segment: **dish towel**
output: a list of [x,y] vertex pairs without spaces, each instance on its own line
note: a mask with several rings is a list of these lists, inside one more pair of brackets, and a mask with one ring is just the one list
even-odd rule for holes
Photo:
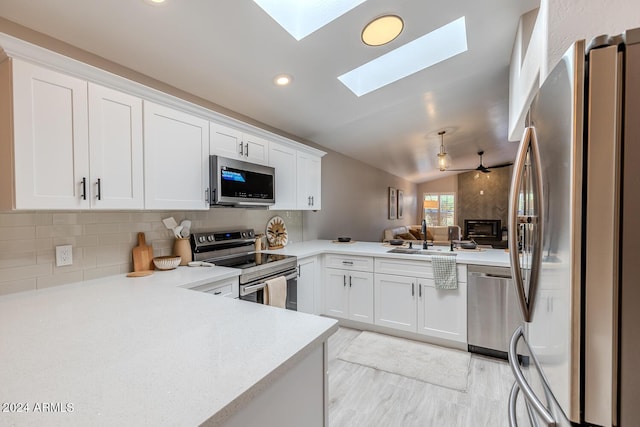
[[441,256],[435,255],[431,257],[433,270],[434,271],[435,285],[436,289],[458,289],[457,278],[456,258],[453,256]]
[[287,286],[287,282],[284,276],[281,276],[265,281],[264,296],[263,300],[264,304],[282,308],[286,308]]

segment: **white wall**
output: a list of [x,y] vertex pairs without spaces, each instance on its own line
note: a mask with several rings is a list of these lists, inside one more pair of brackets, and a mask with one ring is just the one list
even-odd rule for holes
[[[521,137],[527,108],[535,91],[558,62],[564,53],[576,40],[585,39],[588,44],[593,37],[604,34],[614,35],[619,34],[627,29],[640,27],[640,1],[636,0],[541,0],[539,11],[523,15],[515,39],[511,58],[510,73],[509,140],[517,140]],[[535,25],[531,26],[531,17],[535,18]]]
[[[360,241],[381,241],[384,229],[416,223],[416,184],[412,183],[334,151],[330,151],[322,160],[322,210],[317,212],[305,212],[303,219],[303,240],[324,239],[335,239],[339,236],[347,236]],[[388,220],[388,187],[393,187],[404,191],[404,219]]]
[[423,216],[422,199],[424,193],[445,193],[450,192],[457,193],[458,189],[458,175],[453,174],[442,178],[421,183],[417,185],[417,192],[416,215],[417,221],[420,222]]

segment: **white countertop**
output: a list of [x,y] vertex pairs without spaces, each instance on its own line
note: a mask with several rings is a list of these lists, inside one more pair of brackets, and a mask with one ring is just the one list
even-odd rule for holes
[[[290,244],[283,249],[268,251],[270,252],[296,256],[302,258],[327,253],[395,258],[418,260],[429,260],[430,256],[413,254],[399,254],[387,253],[394,247],[378,242],[367,242],[339,243],[328,240],[316,240]],[[510,266],[509,253],[502,249],[482,249],[478,251],[455,250],[456,262],[460,264],[471,264],[508,267]],[[442,252],[446,254],[450,253],[448,246],[436,246],[435,249],[442,249]],[[416,242],[415,247],[421,246]]]
[[[220,423],[337,329],[335,320],[212,295],[182,288],[239,275],[237,270],[220,267],[181,267],[174,271],[160,272],[141,278],[127,278],[123,275],[0,297],[0,403],[28,403],[29,413],[0,413],[0,425],[106,425],[197,425],[207,420]],[[63,412],[34,412],[36,404],[59,404]],[[72,405],[73,413],[63,411]]]

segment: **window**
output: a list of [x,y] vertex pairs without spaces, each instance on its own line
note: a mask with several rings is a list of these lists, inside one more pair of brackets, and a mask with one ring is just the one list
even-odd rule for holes
[[423,200],[423,218],[426,219],[427,226],[452,226],[456,224],[455,219],[455,193],[424,193]]

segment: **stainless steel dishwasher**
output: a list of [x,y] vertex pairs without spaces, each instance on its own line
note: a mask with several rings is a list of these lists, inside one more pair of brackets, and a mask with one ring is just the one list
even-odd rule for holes
[[468,265],[468,316],[467,320],[468,338],[468,351],[506,359],[507,359],[508,344],[511,335],[522,321],[515,288],[512,281],[510,268],[486,266]]

